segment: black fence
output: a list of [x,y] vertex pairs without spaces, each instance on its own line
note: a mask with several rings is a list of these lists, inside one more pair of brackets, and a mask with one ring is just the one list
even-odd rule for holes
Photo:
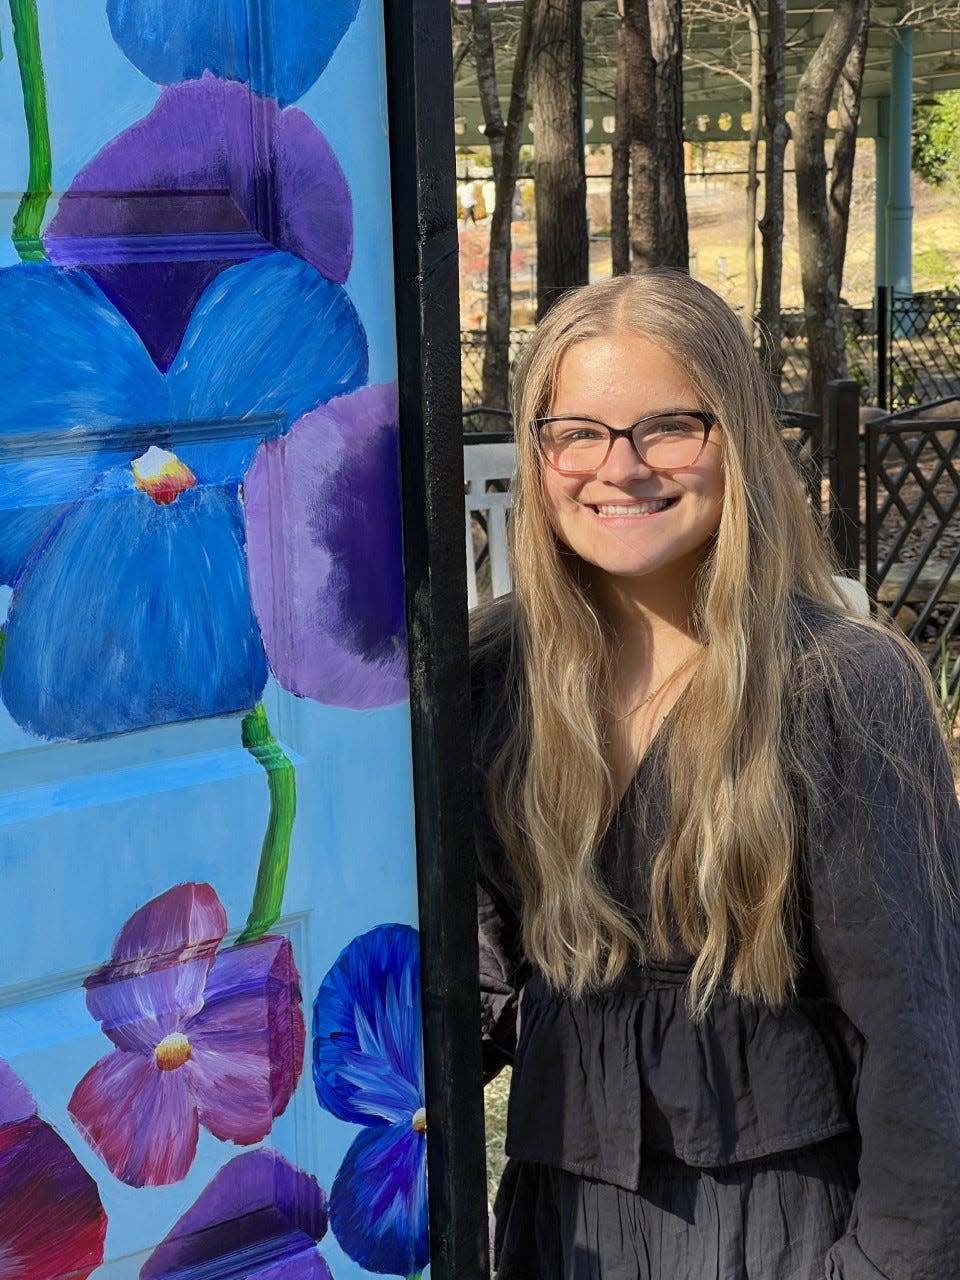
[[868,593],[926,653],[929,667],[938,671],[947,662],[944,676],[950,693],[960,684],[960,662],[955,651],[960,637],[960,449],[960,404],[954,404],[955,417],[948,419],[917,419],[913,409],[868,422],[865,432],[865,570]]
[[878,404],[885,409],[893,410],[960,395],[960,291],[948,290],[904,295],[884,287],[879,290],[876,306],[878,334],[877,348]]
[[[482,405],[482,374],[485,334],[483,329],[473,330],[461,330],[461,369],[462,399],[464,410]],[[510,344],[510,366],[512,371],[525,342],[533,331],[533,327],[516,327],[511,329]],[[474,423],[468,426],[468,430],[486,429]]]
[[[861,426],[846,413],[837,413],[834,430],[825,450],[830,467],[831,531],[849,570],[859,567],[874,610],[900,627],[921,648],[946,700],[955,700],[960,692],[960,395],[875,417]],[[837,386],[850,388],[852,384],[832,384],[832,402],[836,401]]]

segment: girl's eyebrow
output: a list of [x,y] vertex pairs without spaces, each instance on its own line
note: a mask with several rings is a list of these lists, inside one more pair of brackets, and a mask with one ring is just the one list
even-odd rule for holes
[[[635,425],[650,418],[677,415],[698,414],[706,411],[699,408],[687,406],[679,406],[656,409],[644,414],[630,425]],[[600,425],[610,426],[606,421],[591,414],[574,411],[566,411],[559,413],[554,412],[542,415],[542,421],[550,418],[579,419],[594,422]]]

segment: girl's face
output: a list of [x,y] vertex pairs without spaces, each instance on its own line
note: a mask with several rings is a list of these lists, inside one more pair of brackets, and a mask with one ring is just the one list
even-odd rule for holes
[[[549,520],[557,537],[584,561],[619,579],[635,579],[635,591],[680,592],[685,595],[718,526],[723,503],[722,428],[717,424],[711,430],[700,458],[690,467],[670,472],[654,472],[641,460],[629,438],[616,437],[605,461],[593,476],[564,476],[541,462],[542,487]],[[590,417],[617,429],[627,429],[642,418],[655,413],[698,410],[703,408],[692,385],[665,350],[629,329],[578,343],[567,350],[558,365],[556,391],[549,414]]]

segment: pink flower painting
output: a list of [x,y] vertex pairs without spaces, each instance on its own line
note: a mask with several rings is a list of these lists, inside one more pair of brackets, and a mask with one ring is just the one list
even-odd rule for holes
[[208,884],[186,884],[170,889],[135,912],[119,932],[110,960],[86,979],[87,1005],[116,1048],[93,1066],[75,1087],[68,1108],[81,1133],[117,1178],[132,1186],[159,1186],[184,1179],[194,1159],[201,1125],[221,1140],[247,1146],[264,1138],[289,1102],[302,1070],[305,1038],[299,979],[288,939],[272,936],[220,950],[227,927],[226,913],[214,889]]
[[7,1280],[56,1280],[67,1275],[72,1280],[85,1280],[102,1262],[107,1221],[95,1183],[56,1131],[39,1118],[33,1097],[8,1064],[0,1059],[0,1274]]

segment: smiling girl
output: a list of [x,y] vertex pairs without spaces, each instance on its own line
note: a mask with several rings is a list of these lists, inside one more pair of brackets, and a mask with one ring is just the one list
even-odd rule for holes
[[515,384],[514,594],[477,615],[473,667],[481,980],[488,1074],[513,1061],[505,1176],[496,1207],[499,1280],[914,1280],[960,1274],[960,944],[956,908],[960,821],[948,752],[925,667],[909,645],[875,623],[850,616],[770,409],[767,387],[738,319],[714,293],[680,273],[653,270],[568,294],[550,313],[526,348]]

